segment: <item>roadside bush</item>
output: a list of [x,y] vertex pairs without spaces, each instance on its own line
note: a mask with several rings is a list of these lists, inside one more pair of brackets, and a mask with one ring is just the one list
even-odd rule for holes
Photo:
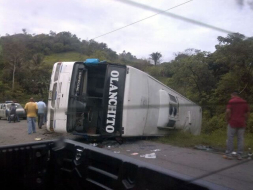
[[144,72],[146,72],[150,75],[154,77],[154,78],[162,76],[161,74],[163,70],[163,67],[159,66],[149,66],[151,67],[146,67]]
[[253,113],[251,113],[247,122],[247,126],[246,131],[249,133],[253,133]]
[[[225,114],[221,114],[218,116],[214,116],[211,118],[209,118],[204,115],[202,122],[202,133],[207,134],[213,133],[215,131],[219,129],[223,129],[226,130],[227,124],[225,120]],[[249,133],[253,133],[253,113],[251,113],[247,122],[246,132]]]
[[203,118],[202,123],[202,133],[207,134],[213,133],[215,131],[219,129],[223,129],[226,130],[227,124],[225,120],[225,114],[221,114],[217,116],[213,116],[212,118],[206,119],[208,118]]

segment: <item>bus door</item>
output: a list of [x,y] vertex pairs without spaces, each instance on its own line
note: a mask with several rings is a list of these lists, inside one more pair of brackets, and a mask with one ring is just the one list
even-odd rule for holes
[[178,120],[179,109],[179,105],[178,101],[176,97],[170,94],[169,95],[169,120],[166,127],[171,128],[175,128],[176,121]]
[[166,91],[161,89],[160,91],[159,89],[159,98],[160,100],[159,113],[157,127],[159,128],[166,129],[174,129],[177,121],[178,119],[179,104],[177,98]]

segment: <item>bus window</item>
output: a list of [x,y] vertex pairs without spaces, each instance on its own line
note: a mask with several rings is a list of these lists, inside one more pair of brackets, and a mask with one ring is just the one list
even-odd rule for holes
[[60,82],[59,85],[59,90],[58,90],[60,94],[61,92],[62,82]]
[[176,117],[178,114],[178,104],[171,104],[170,102],[169,107],[169,115],[173,117]]
[[83,88],[82,95],[86,95],[87,93],[87,79],[88,73],[86,72],[84,73],[83,82]]
[[61,63],[58,63],[56,69],[54,78],[54,82],[58,80],[59,75],[61,66],[62,66]]
[[68,111],[68,120],[67,118],[68,126],[68,131],[73,131],[92,134],[96,134],[98,132],[101,125],[101,121],[103,112],[103,108],[102,108],[105,78],[106,72],[106,65],[97,65],[87,66],[84,68],[83,62],[82,64],[76,64],[74,65],[72,78],[70,86],[69,102]]
[[[61,92],[62,82],[60,82],[59,85],[58,94],[62,93]],[[57,103],[56,107],[59,108],[60,101],[60,97],[57,97]]]
[[175,97],[176,96],[172,96],[174,95],[169,94],[170,100],[176,103],[177,103],[177,101]]
[[175,117],[177,114],[177,109],[175,105],[174,109],[174,113],[173,113]]
[[50,120],[49,127],[51,131],[53,131],[53,127],[54,117],[54,110],[52,109],[50,109]]
[[173,108],[171,104],[169,106],[169,115],[171,116],[173,112]]
[[57,93],[56,89],[57,91],[57,83],[55,83],[53,87],[52,96],[51,106],[54,108],[55,106],[55,101]]

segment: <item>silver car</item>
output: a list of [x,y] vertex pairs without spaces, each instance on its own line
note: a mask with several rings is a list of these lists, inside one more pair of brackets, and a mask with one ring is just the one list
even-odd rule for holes
[[[6,119],[8,118],[8,114],[10,110],[11,104],[12,103],[0,103],[0,119]],[[26,119],[26,114],[24,109],[19,103],[15,103],[16,107],[16,112],[20,119],[22,119],[20,118]]]

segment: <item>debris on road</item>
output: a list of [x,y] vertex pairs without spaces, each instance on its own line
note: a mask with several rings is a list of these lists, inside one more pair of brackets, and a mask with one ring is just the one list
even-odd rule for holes
[[156,152],[158,151],[161,151],[161,149],[156,149],[154,150],[150,150]]
[[133,153],[130,155],[138,155],[140,153]]
[[101,145],[102,147],[106,147],[108,149],[114,148],[118,148],[119,147],[119,143],[115,141],[111,140],[106,140],[102,142]]
[[151,153],[151,154],[140,155],[140,157],[149,158],[155,159],[156,158],[156,154],[155,153]]
[[212,150],[212,147],[208,146],[201,145],[198,145],[194,146],[194,148],[200,150],[204,150],[208,151]]
[[96,147],[99,145],[96,143],[91,143],[88,145]]

